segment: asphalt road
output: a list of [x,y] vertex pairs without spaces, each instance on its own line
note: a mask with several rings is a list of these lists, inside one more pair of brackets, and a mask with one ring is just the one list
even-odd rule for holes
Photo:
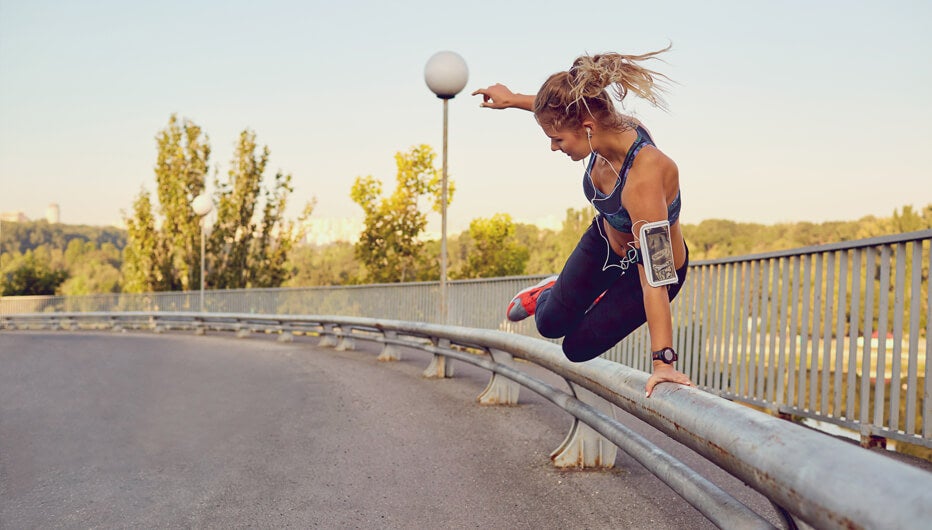
[[[607,471],[563,471],[553,468],[547,455],[563,441],[571,422],[565,413],[523,388],[519,407],[485,407],[475,403],[488,378],[484,371],[458,363],[454,379],[430,380],[420,377],[430,355],[409,350],[398,363],[378,363],[376,345],[360,344],[360,351],[341,352],[316,348],[311,338],[281,344],[263,336],[240,340],[222,335],[3,332],[0,336],[0,528],[226,527],[420,528],[713,528],[710,522],[637,463],[619,451],[615,469]],[[681,446],[629,418],[635,428],[757,510],[772,516],[767,500]]]

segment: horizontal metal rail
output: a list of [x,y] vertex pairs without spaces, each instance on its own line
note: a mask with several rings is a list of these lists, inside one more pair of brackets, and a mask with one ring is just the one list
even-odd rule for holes
[[[573,393],[574,385],[581,387],[637,417],[700,454],[767,497],[792,528],[797,519],[818,528],[926,528],[932,517],[932,474],[769,415],[755,411],[697,389],[661,384],[649,400],[643,395],[648,374],[602,358],[579,364],[567,362],[558,345],[530,337],[490,330],[381,319],[307,315],[288,316],[221,313],[183,313],[139,312],[135,313],[55,313],[0,316],[0,329],[18,329],[34,327],[78,329],[83,327],[167,329],[224,330],[245,334],[261,331],[290,337],[292,331],[319,334],[323,344],[340,347],[359,339],[385,344],[386,350],[397,345],[421,349],[443,359],[453,359],[479,366],[531,389],[557,405],[630,454],[717,525],[724,528],[754,528],[771,526],[766,520],[694,472]],[[570,382],[571,393],[561,391],[495,358],[503,352],[538,365]]]

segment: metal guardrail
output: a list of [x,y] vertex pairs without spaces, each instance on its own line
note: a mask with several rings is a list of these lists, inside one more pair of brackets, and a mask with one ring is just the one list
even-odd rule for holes
[[683,293],[673,322],[686,320],[690,325],[678,329],[677,342],[686,353],[685,371],[703,388],[728,398],[766,408],[776,413],[805,417],[837,425],[859,433],[866,444],[871,438],[893,439],[932,448],[932,369],[926,355],[932,348],[932,292],[929,288],[932,230],[735,258],[696,262],[691,268],[688,289]]
[[[852,431],[865,444],[887,439],[932,447],[932,369],[926,355],[932,348],[932,292],[929,288],[931,230],[741,257],[693,262],[684,287],[674,302],[674,346],[681,355],[680,367],[703,390],[778,413],[828,422]],[[323,314],[439,323],[439,283],[437,282],[335,287],[206,291],[206,310],[219,313],[292,314]],[[516,324],[505,320],[504,310],[514,293],[541,278],[535,276],[449,282],[448,324],[513,332],[539,338],[531,318]],[[96,295],[75,297],[3,297],[0,301],[0,315],[52,311],[193,311],[199,307],[198,292]],[[645,325],[602,357],[640,370],[649,371],[649,339]]]
[[[649,400],[643,396],[648,374],[601,358],[577,365],[566,360],[558,344],[499,331],[367,318],[233,314],[132,312],[128,313],[51,313],[0,316],[0,329],[105,327],[110,329],[143,328],[158,332],[175,329],[235,331],[240,337],[259,331],[279,333],[281,338],[293,338],[293,333],[319,334],[323,346],[351,349],[357,339],[383,344],[380,360],[399,359],[400,347],[416,348],[435,354],[426,376],[443,377],[452,376],[451,358],[492,371],[492,379],[478,399],[485,403],[517,403],[519,384],[536,392],[576,418],[571,433],[551,458],[568,465],[605,465],[613,462],[615,453],[581,427],[580,421],[634,457],[720,528],[772,528],[767,520],[615,420],[608,403],[629,412],[713,462],[770,499],[789,529],[801,521],[818,528],[926,528],[932,517],[932,474],[694,388],[661,384]],[[567,380],[570,391],[562,391],[518,369],[511,359],[517,357],[533,363]]]

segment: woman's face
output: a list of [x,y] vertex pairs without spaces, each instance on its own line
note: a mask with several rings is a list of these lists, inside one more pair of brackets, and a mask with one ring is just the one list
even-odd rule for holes
[[560,151],[564,153],[574,161],[579,161],[587,157],[591,152],[591,146],[584,129],[581,127],[577,129],[556,129],[550,125],[541,125],[542,129],[550,140],[550,146],[552,151]]

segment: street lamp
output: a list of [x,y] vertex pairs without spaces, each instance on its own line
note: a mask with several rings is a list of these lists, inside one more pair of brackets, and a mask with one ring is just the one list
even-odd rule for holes
[[466,85],[468,78],[468,68],[463,58],[455,52],[449,51],[442,51],[431,56],[426,65],[424,75],[426,83],[430,89],[439,98],[443,100],[443,128],[441,214],[442,218],[441,237],[441,252],[440,305],[441,323],[447,324],[447,168],[448,108],[448,101],[456,96]]
[[205,308],[204,303],[205,267],[205,231],[206,216],[213,210],[213,204],[209,196],[205,193],[201,193],[192,200],[191,205],[196,215],[200,216],[201,246],[200,285],[200,311],[204,312]]

